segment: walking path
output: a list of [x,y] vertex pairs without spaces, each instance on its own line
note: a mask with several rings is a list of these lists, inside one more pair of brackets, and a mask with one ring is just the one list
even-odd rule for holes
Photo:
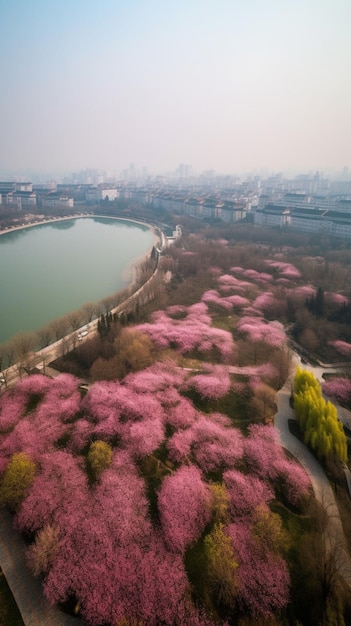
[[25,554],[25,545],[19,534],[13,529],[11,515],[4,509],[0,509],[0,559],[1,567],[21,614],[25,626],[83,626],[83,622],[79,619],[61,612],[56,606],[52,607],[44,597],[39,580],[35,579],[27,566]]
[[315,497],[322,505],[326,511],[328,516],[328,538],[330,543],[329,548],[337,554],[338,562],[338,569],[346,583],[351,587],[351,559],[347,548],[342,525],[338,509],[332,489],[325,473],[321,466],[306,446],[293,435],[291,433],[289,429],[289,419],[295,419],[294,414],[289,402],[291,391],[291,382],[289,379],[284,386],[277,394],[276,400],[277,404],[277,412],[274,419],[274,424],[279,434],[281,444],[285,448],[298,460],[305,469],[310,478]]

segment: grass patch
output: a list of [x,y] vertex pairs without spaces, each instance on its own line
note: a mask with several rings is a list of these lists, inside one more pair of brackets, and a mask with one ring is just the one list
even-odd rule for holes
[[231,315],[227,316],[216,316],[212,318],[212,326],[219,329],[227,331],[231,333],[235,327],[236,325],[237,318]]
[[226,415],[231,419],[233,423],[239,423],[248,421],[249,417],[249,398],[244,395],[241,395],[237,393],[232,389],[222,397],[217,399],[206,399],[193,389],[189,389],[184,395],[189,398],[198,410],[206,414],[210,414],[214,412],[222,413]]

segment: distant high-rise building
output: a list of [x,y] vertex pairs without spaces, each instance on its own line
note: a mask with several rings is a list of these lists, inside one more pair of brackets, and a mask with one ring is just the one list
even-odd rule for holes
[[192,170],[192,166],[189,164],[185,164],[181,163],[178,168],[177,173],[179,178],[188,178],[191,176]]

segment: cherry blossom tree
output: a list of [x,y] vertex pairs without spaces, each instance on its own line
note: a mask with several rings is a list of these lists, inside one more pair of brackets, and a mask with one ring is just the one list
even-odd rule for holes
[[78,458],[74,458],[69,452],[56,450],[42,456],[40,471],[35,477],[26,497],[17,513],[15,521],[17,528],[22,531],[36,531],[49,524],[56,527],[64,529],[69,515],[77,515],[88,498],[87,478],[83,468],[85,464]]
[[[243,452],[243,438],[239,430],[227,425],[216,418],[217,414],[212,414],[208,417],[202,416],[189,428],[183,431],[176,432],[168,441],[167,446],[170,458],[178,462],[185,459],[194,458],[201,469],[205,472],[209,472],[224,467],[233,467],[241,457]],[[229,420],[226,416],[224,420]]]
[[257,620],[271,617],[278,611],[286,607],[289,600],[289,589],[290,579],[287,564],[281,556],[270,551],[261,543],[257,542],[253,536],[249,525],[246,520],[227,526],[227,531],[233,542],[236,556],[238,560],[237,581],[237,601],[241,610],[245,615],[250,614]]
[[270,260],[266,260],[266,265],[274,269],[283,277],[291,280],[295,280],[301,277],[301,273],[293,264],[281,261]]
[[216,290],[210,290],[206,292],[205,292],[202,297],[202,301],[206,303],[216,305],[225,309],[229,311],[232,309],[232,303],[228,302],[226,298],[222,298]]
[[334,347],[334,349],[342,355],[348,357],[348,359],[351,355],[351,344],[345,341],[341,340],[336,340],[332,341],[329,341],[328,344]]
[[247,281],[241,280],[229,274],[225,274],[218,277],[218,281],[220,285],[220,288],[226,290],[230,289],[234,289],[236,292],[242,290],[242,291],[248,288],[252,289],[252,284]]
[[179,395],[179,399],[178,403],[167,407],[166,418],[167,424],[168,424],[177,429],[183,429],[187,428],[192,425],[198,416],[198,413],[190,400]]
[[153,419],[145,419],[138,422],[132,423],[125,427],[121,437],[122,444],[129,449],[134,456],[138,458],[149,455],[159,447],[165,438],[164,426],[163,421],[157,414]]
[[274,498],[274,492],[263,480],[251,474],[246,474],[234,469],[224,472],[223,477],[229,497],[229,503],[231,514],[233,519],[250,514],[260,504],[268,502]]
[[11,431],[23,415],[25,411],[27,403],[27,399],[24,395],[10,392],[5,392],[0,398],[0,433],[7,433]]
[[209,399],[217,399],[225,395],[230,390],[230,380],[227,368],[220,366],[216,366],[209,369],[208,373],[200,374],[191,377],[188,382],[189,387],[193,387],[200,395],[201,397]]
[[287,459],[281,446],[278,441],[278,437],[276,431],[273,426],[255,425],[249,426],[249,436],[245,441],[245,449],[244,456],[251,470],[263,480],[273,487],[279,485],[283,485],[282,491],[290,502],[295,505],[299,502],[302,497],[307,496],[310,490],[310,481],[305,471],[295,462]]
[[247,269],[242,272],[244,276],[255,282],[266,284],[267,282],[271,282],[273,279],[272,275],[268,273],[263,272],[259,272],[253,269]]
[[209,316],[207,307],[204,302],[199,302],[187,308],[185,318],[180,320],[169,317],[165,311],[159,311],[153,314],[152,323],[148,323],[137,326],[138,330],[150,336],[153,342],[162,349],[173,345],[182,355],[196,348],[201,352],[208,352],[214,347],[218,349],[223,359],[228,360],[231,356],[233,348],[233,341],[232,334],[227,331],[217,328],[211,326],[211,317]]
[[211,500],[209,488],[203,481],[200,471],[194,465],[180,467],[173,475],[165,477],[158,495],[158,504],[162,528],[166,543],[170,550],[183,554],[186,548],[198,539],[210,518],[210,504]]
[[350,406],[351,400],[351,381],[349,378],[341,377],[335,377],[324,382],[322,386],[324,394],[329,397],[334,398],[340,404],[344,406]]
[[264,341],[270,345],[276,347],[281,347],[285,345],[286,341],[285,333],[282,324],[276,322],[266,323],[264,320],[253,317],[245,316],[239,320],[237,327],[241,332],[245,333],[249,336],[251,341]]

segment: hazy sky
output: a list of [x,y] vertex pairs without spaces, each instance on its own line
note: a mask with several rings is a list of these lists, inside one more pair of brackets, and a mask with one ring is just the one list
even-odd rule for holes
[[4,0],[0,0],[0,55],[1,73],[0,102],[0,171],[26,170],[69,171],[90,168],[120,170],[134,163],[137,168],[147,167],[151,174],[173,170],[181,163],[191,163],[195,172],[212,169],[222,173],[234,173],[263,168],[276,171],[337,168],[351,165],[351,0]]

